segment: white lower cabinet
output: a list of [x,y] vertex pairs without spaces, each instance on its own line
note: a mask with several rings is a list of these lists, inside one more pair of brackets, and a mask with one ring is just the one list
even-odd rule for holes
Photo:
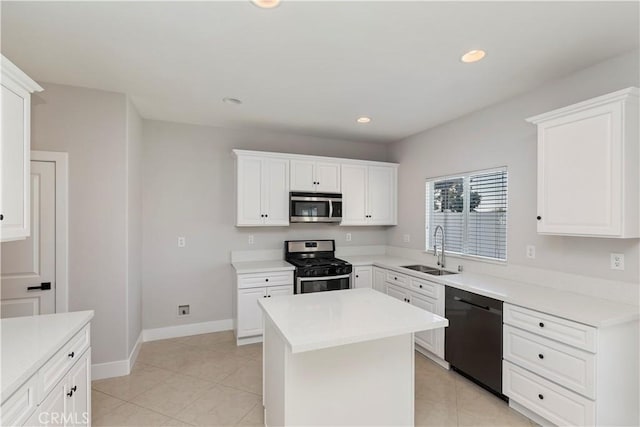
[[[386,281],[385,286],[388,295],[411,304],[426,311],[442,316],[444,316],[444,290],[443,285],[416,278],[398,273],[391,270],[378,269]],[[441,328],[432,330],[419,332],[415,333],[415,343],[424,349],[441,359],[444,359],[444,329]]]
[[386,294],[386,290],[385,277],[386,272],[384,269],[377,267],[372,267],[373,273],[373,289],[381,292]]
[[615,325],[597,328],[541,312],[510,304],[504,304],[503,355],[503,393],[510,398],[510,405],[530,416],[539,417],[553,424],[582,426],[587,425],[639,425],[638,400],[640,396],[638,377],[639,367],[638,337],[639,329],[637,320]]
[[37,418],[32,417],[32,420],[37,421],[32,425],[53,426],[65,426],[90,425],[90,391],[91,387],[90,378],[90,352],[86,351],[76,362],[72,368],[52,390],[42,402],[38,408],[37,412]]
[[78,332],[48,360],[39,368],[37,372],[3,403],[0,412],[0,425],[5,426],[55,426],[68,426],[91,425],[91,364],[90,331],[88,324]]
[[373,288],[373,277],[372,279],[373,272],[373,268],[370,266],[360,266],[354,268],[352,275],[353,284],[351,288]]
[[289,270],[261,273],[239,274],[236,277],[237,286],[235,298],[235,334],[238,345],[261,341],[263,330],[263,315],[257,301],[261,299],[293,294],[293,271]]

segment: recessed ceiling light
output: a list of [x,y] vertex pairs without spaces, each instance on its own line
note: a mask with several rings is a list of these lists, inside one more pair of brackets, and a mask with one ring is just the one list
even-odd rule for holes
[[223,102],[229,104],[235,105],[239,105],[243,103],[242,102],[240,99],[228,97],[224,97],[226,98],[223,98]]
[[476,62],[482,59],[486,56],[486,52],[483,50],[471,50],[463,55],[462,54],[461,61],[467,63],[471,63]]
[[357,123],[362,124],[366,124],[371,122],[371,118],[364,116],[363,116],[356,119]]
[[251,0],[252,3],[256,6],[262,8],[269,9],[277,7],[280,4],[280,0]]

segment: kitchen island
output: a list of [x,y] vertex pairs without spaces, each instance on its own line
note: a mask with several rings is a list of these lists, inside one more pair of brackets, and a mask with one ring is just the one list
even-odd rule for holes
[[370,289],[351,289],[347,290],[268,298],[257,301],[264,312],[263,379],[263,398],[266,425],[414,425],[414,332],[446,327],[449,323],[446,319]]

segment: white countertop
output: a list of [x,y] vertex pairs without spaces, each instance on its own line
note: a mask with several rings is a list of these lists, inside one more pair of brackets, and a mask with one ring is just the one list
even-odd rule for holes
[[436,315],[371,289],[351,289],[346,290],[286,296],[270,299],[262,299],[258,301],[267,318],[273,322],[276,328],[291,348],[292,353],[298,353],[394,336],[448,326],[448,320]]
[[270,261],[254,261],[232,262],[232,265],[237,274],[256,273],[289,270],[295,270],[294,266],[283,260],[274,260]]
[[3,402],[22,384],[27,380],[75,334],[94,317],[94,311],[81,311],[75,312],[36,316],[9,318],[0,320],[1,350],[1,398]]
[[624,304],[570,292],[515,281],[492,276],[465,272],[446,276],[434,276],[399,267],[403,265],[415,265],[421,263],[411,260],[385,256],[375,255],[373,256],[362,256],[342,257],[356,266],[373,265],[392,270],[408,275],[450,286],[500,300],[509,303],[540,311],[585,324],[597,327],[603,327],[640,319],[640,310],[638,306]]

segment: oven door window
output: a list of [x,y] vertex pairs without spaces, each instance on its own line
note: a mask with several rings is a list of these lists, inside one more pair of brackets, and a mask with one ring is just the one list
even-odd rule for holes
[[291,216],[300,217],[318,217],[325,218],[329,216],[329,202],[309,201],[292,201],[291,205]]
[[297,284],[296,293],[303,293],[322,292],[326,291],[348,289],[350,288],[349,281],[349,277],[331,278],[321,278],[317,279],[305,278],[297,278]]

